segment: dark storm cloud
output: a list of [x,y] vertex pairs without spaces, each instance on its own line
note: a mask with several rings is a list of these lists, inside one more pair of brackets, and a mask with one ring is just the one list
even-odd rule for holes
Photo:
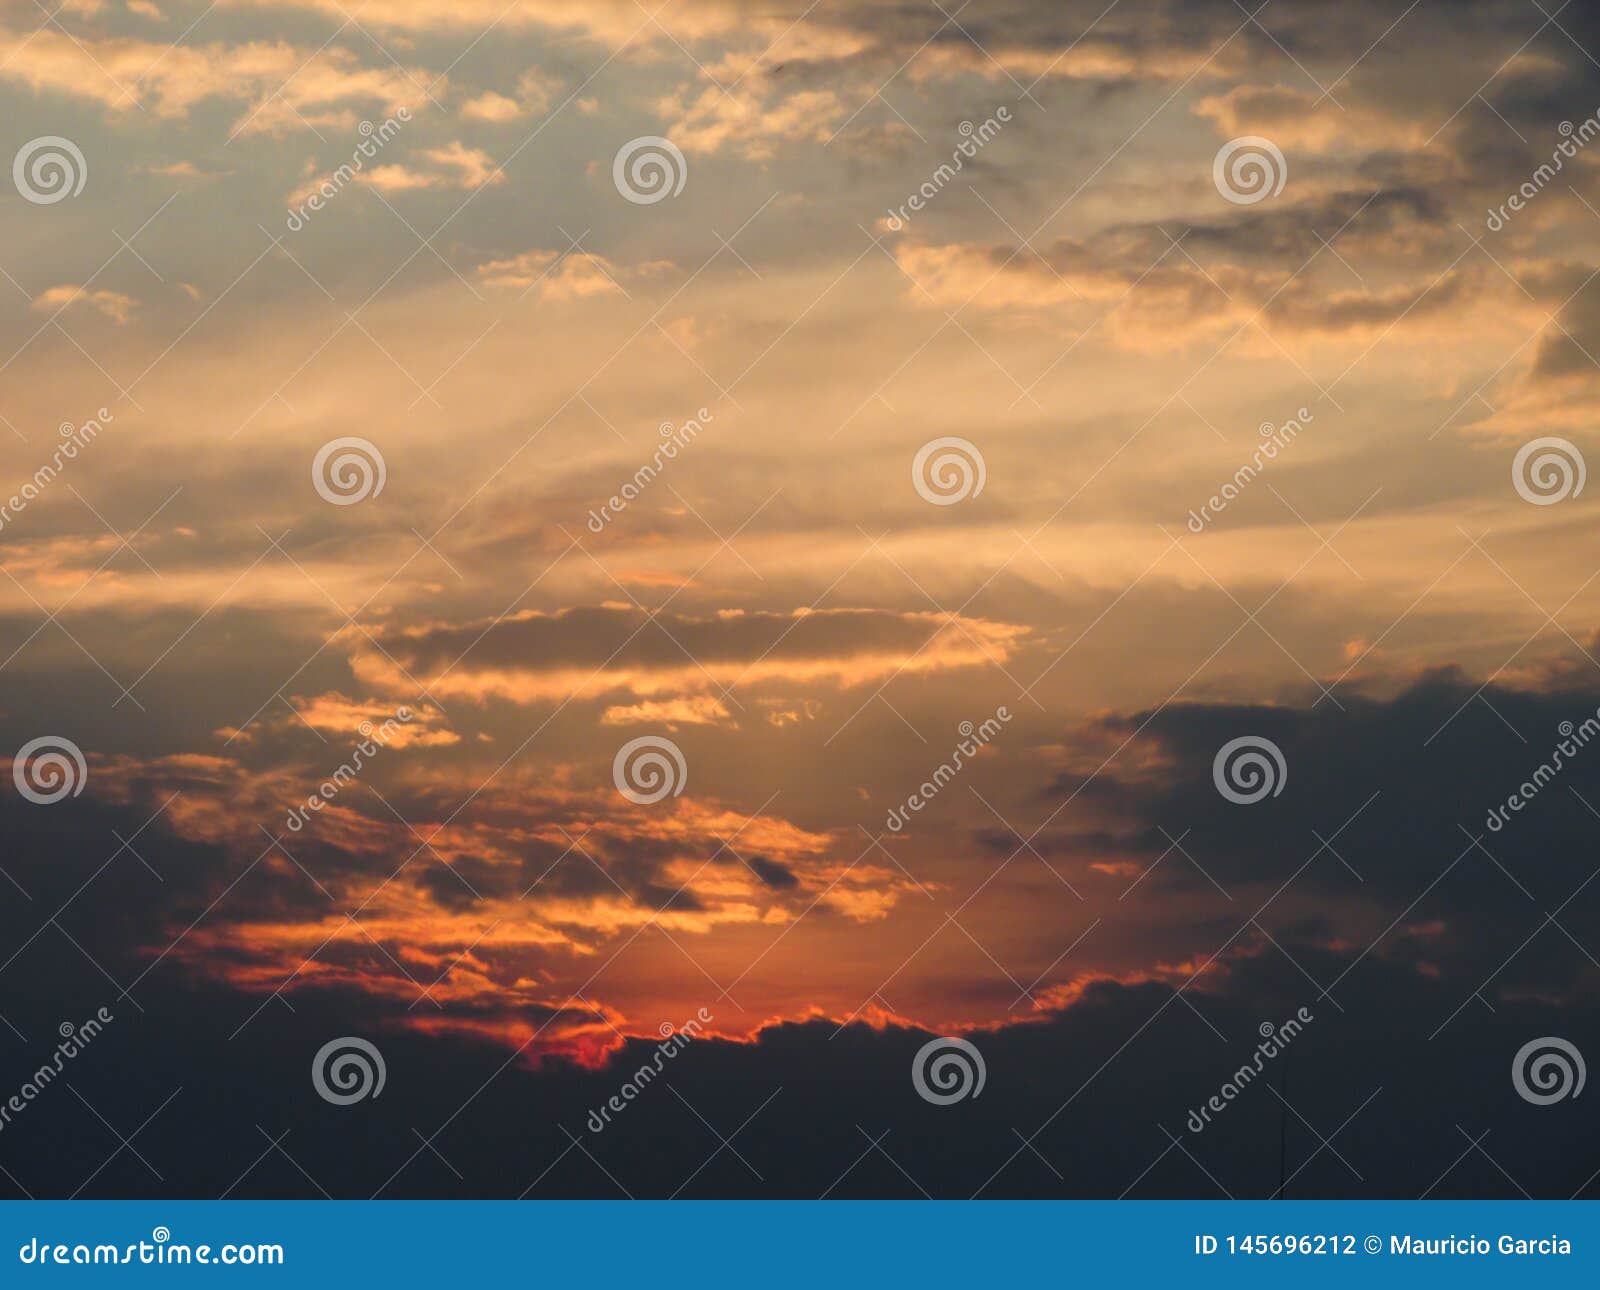
[[787,866],[759,855],[749,857],[748,863],[750,867],[767,887],[776,890],[791,889],[797,886],[799,881],[795,874]]
[[[0,1152],[13,1194],[110,1196],[395,1197],[846,1196],[1267,1197],[1279,1186],[1279,1135],[1285,1132],[1290,1197],[1571,1196],[1595,1185],[1588,1099],[1531,1107],[1514,1093],[1511,1058],[1527,1040],[1552,1033],[1582,1041],[1600,1032],[1592,1001],[1556,1008],[1533,997],[1462,1010],[1473,983],[1443,982],[1371,957],[1325,997],[1271,947],[1229,957],[1180,994],[1171,985],[1091,985],[1073,1007],[1049,1019],[970,1034],[986,1065],[982,1095],[942,1107],[923,1102],[912,1085],[913,1057],[934,1035],[921,1029],[818,1022],[770,1027],[751,1045],[700,1037],[679,1050],[597,1133],[588,1118],[660,1052],[654,1039],[633,1039],[596,1071],[552,1059],[535,1068],[465,1034],[410,1035],[391,1027],[408,1009],[330,992],[264,1008],[220,990],[179,990],[157,975],[137,990],[143,1013],[115,995],[71,946],[56,937],[9,991],[7,1050],[18,1081],[52,1050],[56,1022],[108,1004],[116,1020],[69,1065],[70,1089],[53,1085],[0,1133]],[[329,1038],[356,1033],[376,1044],[387,1066],[383,1096],[342,1108],[323,1103],[312,1088],[311,1058]],[[1197,1133],[1190,1115],[1256,1059],[1262,1026],[1305,1016],[1301,1031]],[[1340,960],[1295,943],[1296,956],[1317,979],[1333,980]],[[73,1092],[126,1134],[171,1098],[127,1150]],[[528,1009],[529,1030],[553,1022],[553,1011]]]
[[765,612],[735,613],[712,617],[664,614],[660,630],[648,629],[646,613],[624,608],[567,609],[553,614],[521,614],[495,622],[399,631],[386,635],[384,642],[422,670],[445,666],[460,659],[466,668],[592,666],[614,655],[613,666],[652,665],[679,667],[688,663],[684,651],[705,662],[754,661],[763,656],[801,660],[875,651],[913,650],[924,643],[936,622],[927,615],[901,614],[872,609],[825,611],[795,615]]
[[[1047,800],[1066,805],[1037,846],[1052,856],[1130,855],[1140,870],[1166,856],[1149,881],[1173,890],[1290,891],[1289,908],[1321,901],[1329,921],[1324,941],[1364,944],[1397,914],[1409,920],[1396,937],[1434,921],[1442,925],[1426,957],[1463,979],[1490,974],[1548,925],[1550,939],[1517,960],[1501,983],[1570,994],[1595,978],[1592,946],[1600,935],[1600,886],[1595,885],[1594,840],[1600,833],[1600,689],[1587,674],[1539,691],[1478,684],[1448,669],[1432,674],[1390,698],[1374,698],[1343,687],[1317,705],[1181,704],[1107,720],[1103,729],[1117,741],[1136,731],[1157,750],[1155,763],[1135,774],[1117,768],[1061,776],[1048,788]],[[1280,792],[1249,804],[1231,802],[1218,790],[1216,760],[1224,747],[1239,737],[1261,737],[1280,749],[1287,770]],[[994,851],[1008,855],[1022,839],[992,832],[982,840]]]

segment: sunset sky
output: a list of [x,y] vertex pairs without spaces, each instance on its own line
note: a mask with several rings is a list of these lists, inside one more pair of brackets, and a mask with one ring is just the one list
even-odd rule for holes
[[[48,735],[82,750],[82,793],[46,807],[6,794],[10,898],[0,987],[39,978],[44,950],[95,963],[87,993],[41,1005],[43,1022],[157,988],[225,1000],[208,1024],[237,1046],[302,1006],[336,1003],[344,1034],[490,1049],[530,1071],[562,1055],[588,1067],[705,1009],[726,1041],[813,1020],[983,1037],[1060,1020],[1096,988],[1161,986],[1188,1013],[1266,969],[1331,1016],[1324,992],[1373,972],[1437,993],[1403,1027],[1420,1035],[1512,1005],[1592,1003],[1600,970],[1592,858],[1600,752],[1542,800],[1567,832],[1486,834],[1485,818],[1600,702],[1594,487],[1579,486],[1600,390],[1600,21],[1580,3],[1380,3],[948,0],[14,0],[0,9],[0,99],[13,168],[0,216],[0,756]],[[1214,787],[1216,752],[1239,736],[1268,738],[1286,757],[1280,795],[1239,806]],[[681,752],[672,794],[638,802],[618,790],[618,750],[646,736]],[[411,715],[297,828],[289,819],[399,709]],[[983,745],[917,810],[906,804],[988,719]],[[646,138],[666,191],[630,190],[627,148]],[[90,441],[30,498],[16,492],[91,420]],[[1244,138],[1263,165],[1231,174],[1227,144]],[[370,469],[330,482],[330,443]],[[27,171],[38,143],[70,172]]]

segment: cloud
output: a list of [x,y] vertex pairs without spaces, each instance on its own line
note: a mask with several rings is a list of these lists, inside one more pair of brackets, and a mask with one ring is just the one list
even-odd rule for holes
[[1281,148],[1359,154],[1384,150],[1412,150],[1424,147],[1429,141],[1430,128],[1414,114],[1397,112],[1382,105],[1355,104],[1345,108],[1315,91],[1287,87],[1243,84],[1199,100],[1192,109],[1196,115],[1214,121],[1220,138],[1229,139],[1244,135],[1266,136]]
[[897,613],[866,609],[799,611],[788,613],[728,611],[714,616],[648,615],[632,609],[598,608],[549,612],[525,611],[486,623],[408,627],[381,636],[384,653],[353,642],[352,667],[369,683],[399,692],[410,686],[407,673],[426,683],[433,694],[483,700],[492,696],[520,703],[559,701],[579,693],[602,694],[623,690],[640,699],[689,694],[717,686],[807,684],[855,687],[900,674],[923,675],[1005,661],[1028,633],[1018,625],[925,612]]
[[[360,759],[336,742],[307,760],[255,769],[230,756],[93,757],[87,791],[67,829],[94,829],[107,815],[136,817],[123,836],[145,823],[143,853],[162,855],[163,890],[139,895],[96,940],[103,953],[128,961],[130,973],[160,962],[249,994],[344,992],[380,1004],[418,999],[417,964],[432,965],[428,1032],[467,1032],[519,1044],[530,1008],[560,1009],[560,983],[574,985],[642,933],[700,939],[787,923],[804,910],[817,919],[882,920],[915,884],[888,866],[836,860],[834,839],[767,812],[747,816],[693,793],[660,808],[634,806],[616,792],[607,761],[601,785],[570,767],[508,773],[490,782],[479,768],[463,773],[420,760],[440,743],[373,738],[384,746]],[[62,838],[46,832],[19,846],[9,873],[26,885]],[[302,827],[285,827],[283,812],[315,795],[318,782],[334,788]],[[301,710],[335,725],[355,709],[338,695]],[[571,1037],[557,1032],[540,1046],[541,1053],[571,1052]],[[331,775],[341,756],[353,775]]]
[[[1081,334],[1097,328],[1121,347],[1134,352],[1179,347],[1204,338],[1221,343],[1259,324],[1271,335],[1355,345],[1383,338],[1436,340],[1444,334],[1475,335],[1486,323],[1538,318],[1538,305],[1547,292],[1530,298],[1491,264],[1463,257],[1461,239],[1436,200],[1418,189],[1382,189],[1366,192],[1336,192],[1269,212],[1240,214],[1226,222],[1192,224],[1176,233],[1153,225],[1120,225],[1086,240],[1063,238],[1033,249],[1005,243],[899,241],[893,254],[907,277],[906,299],[927,308],[965,307],[997,313],[1031,310],[1053,314]],[[1359,281],[1348,270],[1352,255],[1367,267]],[[1389,264],[1372,264],[1372,253],[1392,258]],[[1421,257],[1440,261],[1417,269]]]
[[424,98],[436,79],[427,72],[395,66],[367,66],[352,52],[337,46],[304,49],[282,41],[166,45],[131,37],[81,37],[49,27],[24,35],[0,29],[0,77],[22,82],[34,91],[87,98],[118,114],[136,113],[141,107],[160,119],[182,119],[207,100],[245,101],[254,104],[233,127],[238,134],[277,133],[306,126],[355,128],[357,106],[377,104],[389,111]]
[[714,153],[729,149],[750,160],[771,158],[780,146],[803,142],[824,143],[849,111],[838,95],[829,90],[802,90],[781,94],[765,102],[759,92],[746,88],[731,92],[714,86],[698,90],[690,89],[661,101],[658,109],[671,123],[667,132],[676,144],[688,153]]
[[647,262],[634,266],[620,266],[603,256],[579,251],[530,250],[511,257],[493,260],[478,266],[477,273],[490,286],[527,290],[536,289],[542,300],[569,300],[601,295],[624,295],[623,281],[657,277],[676,268],[668,261]]
[[474,189],[490,184],[504,183],[505,174],[483,149],[467,147],[457,140],[442,147],[423,149],[419,155],[434,165],[430,170],[396,163],[376,166],[362,172],[360,180],[387,193],[446,187]]
[[548,111],[560,82],[537,67],[529,67],[517,80],[514,98],[492,90],[487,90],[463,102],[457,111],[463,119],[493,123],[504,123],[525,116],[542,116]]
[[722,701],[713,696],[701,695],[664,701],[648,701],[632,705],[608,707],[602,714],[601,721],[603,725],[663,725],[671,728],[680,724],[720,724],[732,722],[732,715]]
[[31,308],[56,313],[78,304],[88,306],[121,326],[132,320],[138,305],[137,301],[127,294],[107,289],[90,289],[80,285],[64,284],[49,288],[33,298]]
[[[1083,981],[1071,1002],[1012,1024],[962,1031],[984,1060],[983,1093],[941,1108],[918,1097],[910,1075],[919,1050],[944,1032],[878,1010],[846,1025],[822,1015],[741,1026],[735,1005],[704,980],[683,1000],[625,1012],[585,998],[445,1010],[431,1003],[443,962],[407,957],[417,982],[395,998],[362,997],[337,984],[296,993],[291,1009],[183,981],[167,966],[137,980],[132,998],[110,997],[113,1022],[72,1061],[72,1084],[113,1124],[137,1124],[180,1089],[158,1120],[163,1178],[187,1192],[255,1197],[297,1195],[633,1197],[752,1195],[776,1197],[1268,1197],[1287,1173],[1292,1199],[1425,1194],[1440,1198],[1592,1195],[1592,1161],[1571,1150],[1580,1101],[1532,1108],[1511,1092],[1511,1058],[1530,1035],[1592,1035],[1600,1023],[1591,997],[1564,1007],[1525,997],[1463,1015],[1433,1034],[1470,988],[1370,957],[1328,998],[1266,942],[1226,952],[1191,982]],[[107,1152],[105,1127],[62,1090],[44,1091],[5,1131],[18,1137],[13,1179],[41,1198],[72,1194]],[[106,979],[61,936],[40,937],[8,968],[8,1018],[25,1034],[52,1035],[62,1015],[87,1016],[108,999]],[[382,1097],[363,1104],[360,1121],[319,1101],[307,1071],[330,1035],[358,1032],[382,1052],[389,1077]],[[1311,1017],[1196,1134],[1188,1118],[1261,1051],[1261,1026],[1299,1016]],[[147,1197],[152,1182],[126,1152],[92,1180],[96,1196]],[[588,1118],[643,1067],[653,1074],[595,1133]],[[290,1127],[293,1164],[261,1153],[261,1121]],[[1290,943],[1299,967],[1330,980],[1339,961]],[[448,1167],[404,1142],[417,1124],[432,1132]],[[735,1135],[737,1152],[710,1153],[703,1116]],[[710,1016],[664,1057],[661,1027]],[[886,1134],[892,1163],[867,1150],[857,1123]],[[0,915],[19,941],[33,930],[14,901]],[[1460,1128],[1488,1137],[1492,1160],[1465,1149]],[[1273,1094],[1288,1066],[1290,1113]]]
[[322,731],[356,740],[370,736],[375,729],[382,730],[385,744],[394,748],[448,746],[459,742],[459,736],[450,730],[437,728],[443,721],[443,714],[436,708],[427,704],[400,709],[372,701],[358,702],[337,691],[306,698],[295,696],[290,701],[293,712],[279,719],[280,724],[298,720],[315,731]]
[[[1371,903],[1440,922],[1427,956],[1450,975],[1469,974],[1493,945],[1507,942],[1507,911],[1530,915],[1570,900],[1592,874],[1579,839],[1592,823],[1589,804],[1600,800],[1600,736],[1600,692],[1586,664],[1476,684],[1453,668],[1430,672],[1385,698],[1340,685],[1332,698],[1313,705],[1187,702],[1099,721],[1081,757],[1050,784],[1043,799],[1063,809],[1032,845],[1048,855],[1090,863],[1111,856],[1131,859],[1142,873],[1159,864],[1149,883],[1181,891],[1294,888],[1285,905],[1310,896],[1330,924],[1371,929],[1350,938],[1384,953],[1397,950],[1360,911]],[[1241,735],[1270,740],[1288,767],[1280,791],[1246,808],[1218,791],[1215,758]],[[1565,961],[1509,964],[1496,989],[1514,989],[1524,972],[1535,972],[1546,993],[1565,995],[1578,988],[1590,970],[1581,956]],[[1136,735],[1141,756],[1132,762],[1090,750],[1119,748]],[[1021,841],[1003,830],[985,836],[993,850],[1008,855]],[[1497,820],[1490,814],[1515,795],[1530,799]]]
[[459,114],[465,119],[497,123],[516,119],[523,114],[524,108],[515,100],[491,91],[487,91],[464,102],[459,109]]

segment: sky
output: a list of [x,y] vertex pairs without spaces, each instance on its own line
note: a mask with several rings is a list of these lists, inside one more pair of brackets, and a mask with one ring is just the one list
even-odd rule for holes
[[[1593,1097],[1535,1106],[1508,1072],[1533,1039],[1598,1053],[1600,751],[1583,751],[1600,705],[1600,583],[1587,478],[1600,369],[1600,21],[1571,0],[1411,3],[1200,0],[760,0],[13,0],[0,9],[0,105],[13,166],[0,190],[0,884],[0,1044],[21,1085],[69,1021],[110,1009],[118,1072],[92,1066],[19,1127],[71,1145],[0,1160],[18,1194],[219,1194],[265,1145],[269,1161],[234,1194],[617,1194],[764,1186],[814,1196],[861,1151],[839,1194],[1271,1194],[1286,1117],[1324,1194],[1592,1193]],[[583,1128],[585,1113],[687,1026],[680,1079],[736,1124],[788,1089],[766,1164],[671,1147],[686,1090],[638,1092],[642,1138]],[[304,1076],[326,1042],[354,1037],[382,1053],[396,1144],[358,1168],[336,1148],[361,1126]],[[1226,1142],[1184,1120],[1300,1008],[1316,1058],[1301,1099],[1256,1087]],[[940,1039],[988,1084],[953,1108],[922,1095],[905,1068]],[[117,1142],[149,1114],[173,1119],[164,1170]],[[279,1133],[294,1129],[323,1160],[291,1169]],[[897,1118],[910,1167],[873,1139]]]

